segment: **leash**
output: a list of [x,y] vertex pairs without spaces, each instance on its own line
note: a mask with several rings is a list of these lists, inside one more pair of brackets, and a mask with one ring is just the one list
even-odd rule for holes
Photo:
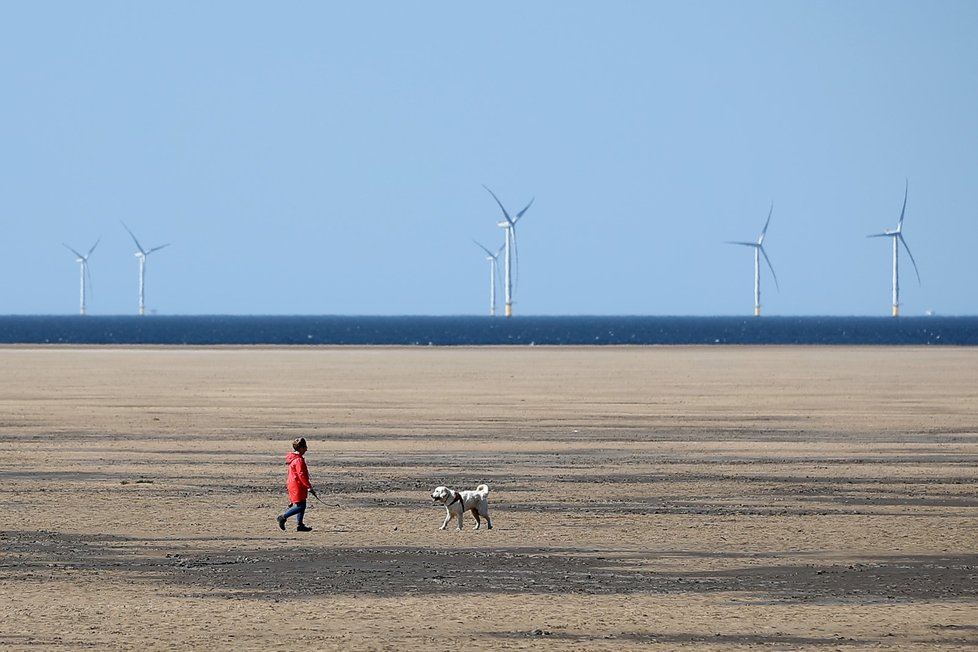
[[309,493],[315,497],[319,502],[326,506],[328,506],[339,507],[340,505],[339,504],[335,504],[331,505],[322,500],[318,495],[318,494],[314,489],[310,489]]

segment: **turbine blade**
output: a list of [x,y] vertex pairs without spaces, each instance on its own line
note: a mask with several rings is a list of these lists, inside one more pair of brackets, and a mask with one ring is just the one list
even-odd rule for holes
[[760,245],[754,242],[736,241],[725,241],[726,244],[740,245],[744,246],[753,247],[757,247]]
[[901,233],[897,236],[903,245],[914,267],[916,275],[918,279],[918,283],[922,285],[922,283],[916,263],[912,254]]
[[473,240],[474,243],[478,246],[489,256],[493,258],[495,257],[486,247],[477,241]]
[[490,194],[494,199],[499,206],[503,213],[507,222],[513,224],[514,222],[499,199],[493,192],[493,191],[483,184],[483,186]]
[[879,233],[867,235],[866,237],[871,237],[869,238],[876,237],[883,237],[888,236],[892,237],[894,235],[893,234],[885,232],[881,233]]
[[514,221],[519,220],[535,201],[535,197],[530,199],[530,201],[522,210],[518,212]]
[[898,222],[897,231],[902,230],[902,226],[904,218],[907,201],[908,189],[908,180],[907,178],[905,189],[905,197],[902,210],[901,209],[901,214]]
[[513,280],[514,286],[518,287],[519,275],[519,259],[517,239],[515,225],[515,223],[510,227],[513,246],[514,266],[514,276]]
[[148,255],[154,252],[164,248],[171,245],[168,242],[167,244],[161,245],[151,249],[145,252],[145,255]]
[[145,256],[147,253],[142,247],[136,237],[126,224],[123,221],[122,224],[133,240],[136,245],[139,252]]
[[89,250],[87,256],[86,254],[86,258],[91,255],[100,242],[100,236],[95,243]]
[[81,260],[84,260],[86,257],[71,247],[64,243],[62,243],[64,247],[65,247],[74,254]]
[[767,219],[763,228],[760,236],[758,240],[758,244],[762,243],[766,234],[773,212],[773,202],[772,202]]
[[94,287],[93,278],[91,273],[90,268],[86,260],[83,264],[85,273],[87,277],[87,283],[88,285],[87,290],[91,297],[94,297]]
[[780,291],[779,285],[776,274],[769,258],[763,246],[760,246],[759,249],[768,265],[776,284],[778,291]]

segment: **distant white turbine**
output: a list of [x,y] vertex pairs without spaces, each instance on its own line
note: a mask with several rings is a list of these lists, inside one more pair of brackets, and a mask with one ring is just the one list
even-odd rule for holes
[[86,315],[86,294],[87,284],[91,279],[90,272],[88,268],[88,259],[99,243],[100,237],[93,246],[89,250],[87,254],[83,255],[63,242],[63,245],[76,256],[76,260],[80,265],[80,315]]
[[892,237],[892,317],[899,317],[899,298],[899,244],[902,243],[914,267],[919,285],[921,282],[919,272],[911,252],[902,234],[902,229],[905,213],[908,191],[908,179],[905,188],[905,197],[899,220],[897,226],[893,229],[884,231],[883,233],[872,234],[866,237]]
[[518,251],[516,235],[516,224],[533,203],[536,198],[532,198],[528,204],[512,218],[495,194],[486,185],[482,186],[490,193],[504,214],[505,220],[496,224],[505,230],[505,237],[504,244],[505,256],[504,261],[505,317],[512,317],[512,293],[513,281],[512,264],[515,257],[518,266]]
[[760,288],[760,257],[763,256],[771,271],[777,288],[779,291],[779,285],[773,267],[763,246],[763,244],[773,211],[773,202],[767,219],[760,235],[756,242],[731,241],[727,241],[728,244],[732,244],[745,246],[753,248],[754,252],[754,316],[760,316],[761,312],[761,306],[760,299],[761,295]]
[[138,251],[134,254],[139,260],[139,304],[138,315],[145,315],[144,287],[145,285],[145,266],[147,256],[169,245],[169,243],[155,247],[149,250],[144,250],[129,227],[123,223],[124,228],[129,233],[137,247]]
[[501,245],[498,251],[494,254],[483,245],[477,241],[472,241],[486,253],[486,259],[490,264],[490,316],[495,316],[496,312],[496,279],[498,275],[498,258],[506,245]]

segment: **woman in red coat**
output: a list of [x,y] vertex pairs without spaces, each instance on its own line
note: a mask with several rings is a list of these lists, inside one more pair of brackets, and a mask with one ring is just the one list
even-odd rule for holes
[[288,470],[287,475],[287,486],[291,504],[288,510],[276,518],[280,529],[285,530],[285,523],[288,518],[295,514],[297,522],[297,532],[307,532],[313,529],[303,523],[303,519],[308,493],[316,494],[310,482],[307,467],[303,456],[307,450],[306,439],[298,438],[292,442],[293,452],[288,453],[286,460]]

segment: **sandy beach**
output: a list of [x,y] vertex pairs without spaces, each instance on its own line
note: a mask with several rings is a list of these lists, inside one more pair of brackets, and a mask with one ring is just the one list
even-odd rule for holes
[[[236,348],[0,347],[0,648],[12,650],[625,650],[642,648],[712,650],[963,650],[978,647],[978,348],[934,347],[732,347]],[[284,458],[293,437],[307,437],[309,472],[325,503],[311,502],[305,518],[314,532],[279,531],[274,518],[287,507]],[[433,487],[471,488],[488,483],[494,529],[439,530],[445,511],[429,499]]]

